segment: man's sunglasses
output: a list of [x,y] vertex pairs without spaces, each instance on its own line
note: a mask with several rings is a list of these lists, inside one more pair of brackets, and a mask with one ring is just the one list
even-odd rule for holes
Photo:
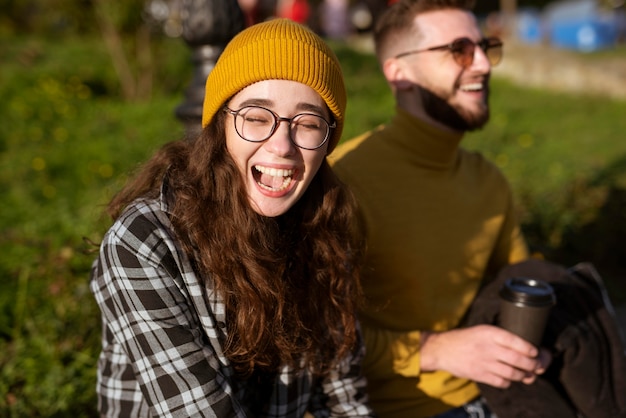
[[473,63],[476,45],[483,50],[492,66],[497,65],[501,60],[503,43],[498,37],[488,37],[475,42],[468,38],[464,37],[455,40],[449,44],[418,50],[413,50],[396,55],[395,58],[399,58],[410,55],[430,51],[449,50],[457,64],[464,68],[468,68]]

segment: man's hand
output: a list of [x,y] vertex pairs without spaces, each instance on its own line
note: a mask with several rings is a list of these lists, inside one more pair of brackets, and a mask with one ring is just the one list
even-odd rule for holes
[[421,363],[421,371],[445,370],[456,376],[487,384],[499,388],[506,388],[514,381],[520,381],[527,384],[534,382],[537,376],[545,372],[552,359],[550,353],[544,349],[539,350],[530,343],[510,332],[492,325],[480,325],[438,333],[422,332]]

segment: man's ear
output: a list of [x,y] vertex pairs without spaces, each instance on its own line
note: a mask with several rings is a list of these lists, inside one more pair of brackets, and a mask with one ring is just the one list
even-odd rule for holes
[[392,57],[385,60],[382,67],[383,73],[389,84],[391,84],[395,89],[400,90],[407,90],[414,86],[412,82],[408,80],[406,76],[405,65],[401,60]]

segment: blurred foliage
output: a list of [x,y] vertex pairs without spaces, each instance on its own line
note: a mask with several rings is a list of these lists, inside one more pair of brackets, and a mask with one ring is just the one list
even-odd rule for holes
[[[87,34],[93,34],[98,32],[98,23],[93,9],[98,3],[102,3],[122,31],[126,33],[133,33],[139,25],[146,23],[147,16],[146,11],[151,0],[100,1],[96,0],[0,0],[0,8],[3,12],[0,16],[0,33],[35,33],[51,35],[62,33]],[[500,10],[503,0],[482,0],[476,2],[475,10],[478,15],[486,15],[492,12]],[[555,1],[551,0],[516,0],[517,8],[532,8],[541,9]],[[387,2],[386,0],[351,0],[351,4],[365,4],[375,13],[379,13]],[[614,0],[597,0],[599,5],[619,3]],[[319,0],[310,0],[312,5],[319,4]],[[275,1],[268,1],[267,4],[274,5]]]
[[189,67],[189,51],[183,43],[171,39],[154,46],[163,56],[158,74],[160,82],[151,101],[129,105],[121,99],[112,67],[99,39],[81,37],[63,39],[18,38],[0,41],[0,90],[3,121],[0,128],[0,263],[0,416],[15,417],[96,416],[95,383],[96,361],[100,346],[99,313],[88,287],[89,269],[95,247],[82,240],[84,236],[97,243],[110,221],[101,215],[104,205],[125,179],[125,175],[162,143],[182,136],[182,126],[174,117],[173,109],[181,101]]
[[361,134],[370,129],[388,121],[395,108],[395,101],[383,76],[377,61],[371,54],[360,52],[341,43],[331,43],[342,65],[346,82],[348,101],[346,113],[346,121],[342,136],[344,140],[349,139]]
[[[145,100],[151,98],[154,81],[154,63],[158,57],[153,49],[153,37],[157,37],[157,43],[164,35],[164,22],[155,17],[148,7],[153,1],[137,0],[115,1],[97,0],[0,0],[0,36],[7,37],[12,35],[27,34],[51,37],[62,40],[70,36],[101,36],[112,65],[115,70],[116,82],[126,100]],[[169,9],[164,1],[164,8]]]
[[[0,417],[96,417],[95,373],[100,344],[99,312],[88,288],[89,271],[96,246],[111,221],[102,215],[104,206],[129,173],[164,142],[182,137],[183,126],[174,116],[174,109],[182,101],[191,73],[188,49],[181,40],[153,37],[155,83],[151,100],[131,103],[123,100],[116,74],[101,39],[94,36],[0,36],[0,113],[4,116],[0,125],[0,339]],[[626,103],[597,97],[583,97],[522,88],[500,79],[493,79],[493,120],[484,130],[469,135],[463,145],[480,150],[497,163],[509,177],[519,201],[524,227],[534,248],[558,260],[591,260],[604,272],[615,271],[614,280],[626,270],[624,247],[620,242],[626,231],[623,207],[626,202],[626,142],[620,140],[626,130]],[[388,120],[393,112],[394,102],[373,56],[337,42],[334,47],[344,67],[349,97],[344,138],[351,138]],[[618,280],[609,281],[615,300],[626,301],[626,292]],[[11,7],[22,7],[30,2],[12,1]]]
[[[16,34],[35,33],[48,36],[74,34],[97,34],[99,30],[97,21],[93,11],[98,0],[0,0],[0,33],[11,33]],[[107,1],[105,7],[121,30],[127,33],[133,33],[142,22],[142,18],[145,14],[145,0],[125,0],[123,1]]]

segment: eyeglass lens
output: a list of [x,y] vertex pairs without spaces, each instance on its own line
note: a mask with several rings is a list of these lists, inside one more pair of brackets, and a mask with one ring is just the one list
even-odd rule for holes
[[500,40],[495,38],[486,38],[476,43],[467,38],[462,38],[454,41],[451,46],[450,49],[456,62],[462,67],[466,68],[472,65],[474,59],[475,49],[477,45],[483,50],[492,66],[496,65],[500,62],[502,55],[502,44]]
[[313,114],[305,113],[299,114],[291,118],[281,118],[268,109],[256,106],[247,106],[235,111],[230,111],[235,117],[235,127],[237,132],[243,139],[253,142],[260,142],[266,140],[273,135],[281,121],[289,122],[289,132],[292,142],[297,146],[306,149],[315,149],[320,147],[324,144],[328,137],[330,129],[328,122],[320,116]]

